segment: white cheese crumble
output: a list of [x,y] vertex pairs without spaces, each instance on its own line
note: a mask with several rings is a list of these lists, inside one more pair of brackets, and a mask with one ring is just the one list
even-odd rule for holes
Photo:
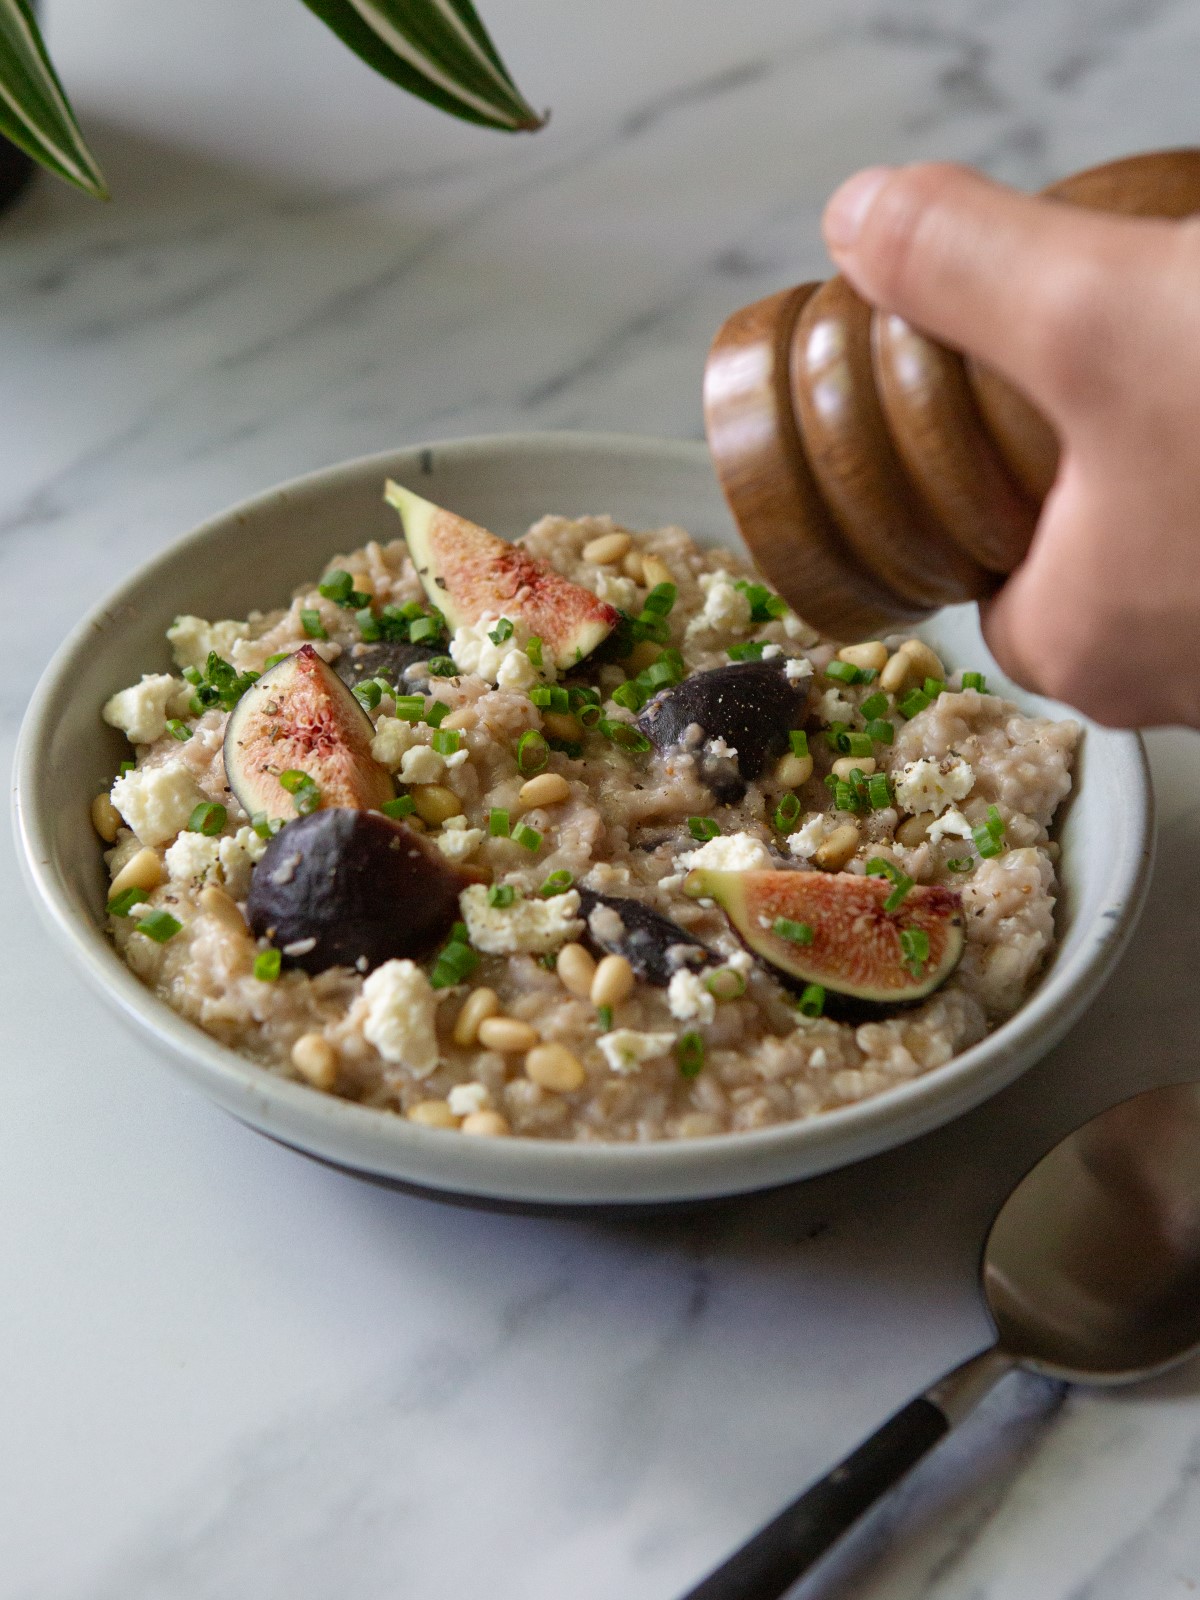
[[244,622],[225,620],[212,623],[194,615],[183,615],[176,618],[166,635],[171,646],[176,663],[180,668],[193,667],[203,670],[210,652],[214,652],[225,659],[229,659],[235,643],[248,637],[249,625]]
[[364,980],[362,995],[367,1004],[367,1015],[363,1027],[364,1036],[387,1062],[406,1065],[418,1078],[428,1076],[437,1068],[439,1058],[435,1019],[439,995],[431,986],[427,977],[413,961],[392,959],[380,966]]
[[111,797],[113,804],[144,846],[162,845],[175,838],[185,826],[193,810],[207,798],[186,766],[180,761],[169,761],[160,766],[133,770],[117,778],[112,786]]
[[967,797],[975,783],[974,773],[970,764],[958,756],[950,755],[937,761],[924,758],[906,764],[893,778],[896,801],[904,810],[914,814],[929,812],[939,814]]
[[813,677],[813,665],[806,657],[792,657],[787,660],[784,670],[785,676],[789,682],[794,683]]
[[699,868],[721,871],[743,871],[768,870],[771,865],[771,857],[765,845],[755,836],[745,831],[728,835],[720,835],[708,841],[697,849],[686,853],[678,858],[677,865],[688,870]]
[[[482,829],[465,827],[465,818],[451,818],[445,825],[444,830],[435,836],[435,841],[440,851],[451,861],[462,862],[469,858],[478,848],[485,836]],[[464,825],[452,829],[449,823],[460,823]]]
[[377,724],[371,746],[371,753],[374,759],[393,772],[399,767],[405,754],[417,741],[413,728],[408,722],[396,717],[382,717]]
[[769,660],[778,658],[784,654],[780,645],[773,643],[767,643],[763,648],[760,659],[765,660]]
[[528,627],[518,619],[510,618],[514,630],[507,639],[497,643],[490,636],[501,619],[500,615],[487,615],[474,624],[466,624],[455,630],[449,645],[449,654],[462,672],[477,675],[489,682],[510,689],[526,689],[541,679],[553,682],[556,675],[548,650],[543,654],[543,667],[539,672],[529,660],[525,648],[530,636]]
[[675,1042],[675,1035],[666,1032],[650,1033],[627,1029],[617,1029],[599,1036],[597,1044],[609,1067],[614,1072],[625,1075],[637,1072],[644,1062],[668,1054]]
[[418,744],[406,751],[401,760],[399,775],[403,782],[413,784],[421,784],[438,782],[445,771],[445,763],[442,757],[428,745]]
[[837,825],[827,814],[815,813],[807,818],[797,831],[788,836],[787,843],[789,852],[799,859],[807,859],[813,856],[821,844]]
[[946,836],[956,836],[968,840],[972,839],[973,833],[971,825],[965,816],[959,809],[952,807],[930,824],[928,830],[928,839],[930,843],[936,843]]
[[743,630],[749,626],[751,619],[751,607],[746,595],[736,587],[736,581],[725,569],[710,573],[701,573],[697,579],[705,595],[703,610],[688,624],[687,633],[691,635],[705,631]]
[[183,884],[202,882],[219,869],[221,840],[193,832],[183,832],[166,851],[164,861],[168,874],[173,881]]
[[223,836],[218,840],[220,869],[226,888],[235,900],[244,900],[249,892],[252,870],[265,853],[269,841],[256,834],[252,827],[242,826],[231,836]]
[[705,746],[705,753],[714,758],[736,760],[738,753],[737,749],[731,746],[722,737],[714,737]]
[[682,1021],[694,1020],[704,1024],[714,1021],[716,1006],[715,997],[707,990],[703,976],[687,968],[680,968],[671,977],[667,992],[668,1005],[672,1016]]
[[476,1082],[454,1085],[450,1090],[447,1099],[450,1110],[455,1116],[465,1117],[491,1107],[491,1095],[484,1084]]
[[115,694],[105,704],[102,711],[104,721],[123,732],[132,744],[150,744],[166,733],[166,718],[184,715],[189,711],[192,692],[191,686],[179,679],[166,674],[145,674],[139,683]]
[[821,721],[828,725],[837,721],[852,723],[856,714],[856,707],[835,688],[831,688],[822,693],[816,704],[816,712]]
[[497,687],[516,692],[525,692],[539,681],[539,672],[523,649],[508,650],[498,665],[495,680]]
[[460,906],[470,942],[476,949],[489,954],[531,953],[540,954],[555,951],[582,932],[585,925],[579,915],[580,897],[575,889],[547,900],[517,898],[507,908],[488,904],[488,891],[485,885],[471,885],[460,894]]
[[593,590],[599,598],[619,608],[634,614],[640,609],[638,588],[631,578],[601,571],[596,573],[592,583]]

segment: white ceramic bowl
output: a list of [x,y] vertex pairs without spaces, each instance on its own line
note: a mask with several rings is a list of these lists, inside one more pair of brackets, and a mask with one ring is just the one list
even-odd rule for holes
[[[1033,995],[1015,1018],[945,1066],[869,1100],[804,1121],[749,1133],[635,1146],[471,1139],[431,1130],[273,1077],[185,1022],[140,985],[103,934],[105,877],[88,807],[127,752],[122,737],[101,722],[105,698],[146,671],[169,666],[163,631],[177,612],[220,618],[280,604],[337,549],[397,535],[396,516],[380,499],[388,474],[505,535],[516,535],[542,512],[607,513],[636,528],[679,522],[704,544],[736,545],[736,537],[701,444],[559,433],[464,440],[389,453],[322,471],[251,500],[184,537],[123,584],[74,631],[44,674],[25,719],[17,755],[16,826],[28,882],[42,910],[104,999],[178,1072],[244,1122],[283,1142],[351,1169],[458,1195],[528,1203],[620,1205],[692,1200],[768,1187],[843,1165],[912,1138],[965,1111],[1006,1085],[1055,1043],[1096,994],[1131,932],[1144,897],[1153,847],[1151,794],[1141,741],[1134,735],[1088,726],[1074,792],[1061,825],[1063,887],[1059,947]],[[923,632],[949,663],[987,668],[992,687],[1006,687],[980,640],[974,608],[955,608],[935,617]],[[1055,715],[1065,711],[1012,688],[1017,703]]]

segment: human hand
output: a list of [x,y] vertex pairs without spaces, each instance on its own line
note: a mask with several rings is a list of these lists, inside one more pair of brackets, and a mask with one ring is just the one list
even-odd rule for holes
[[985,636],[1000,665],[1017,681],[1075,706],[1100,722],[1128,727],[1176,721],[1200,728],[1200,234],[1200,218],[1181,222],[1120,218],[1018,193],[957,165],[923,164],[900,169],[870,168],[847,181],[830,200],[823,219],[827,245],[839,269],[866,299],[954,348],[982,359],[1022,390],[1055,427],[1061,442],[1060,467],[1026,559],[982,610]]

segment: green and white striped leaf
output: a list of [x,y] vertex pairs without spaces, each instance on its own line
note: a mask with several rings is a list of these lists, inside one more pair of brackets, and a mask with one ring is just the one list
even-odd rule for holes
[[525,100],[508,73],[469,0],[304,0],[305,4],[372,68],[403,88],[458,118],[507,131],[536,130],[544,121]]
[[100,170],[84,141],[67,98],[51,64],[28,0],[0,0],[0,132],[40,164],[98,198],[108,198],[108,191]]

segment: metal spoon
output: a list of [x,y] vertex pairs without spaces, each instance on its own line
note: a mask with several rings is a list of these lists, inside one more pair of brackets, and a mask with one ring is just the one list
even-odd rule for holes
[[957,1368],[890,1418],[873,1436],[760,1530],[682,1600],[777,1600],[1015,1366],[1063,1381],[1096,1385],[1133,1382],[1160,1373],[1200,1350],[1200,1083],[1148,1090],[1100,1114],[1058,1144],[1017,1184],[995,1219],[983,1250],[980,1280],[998,1337],[995,1343]]

